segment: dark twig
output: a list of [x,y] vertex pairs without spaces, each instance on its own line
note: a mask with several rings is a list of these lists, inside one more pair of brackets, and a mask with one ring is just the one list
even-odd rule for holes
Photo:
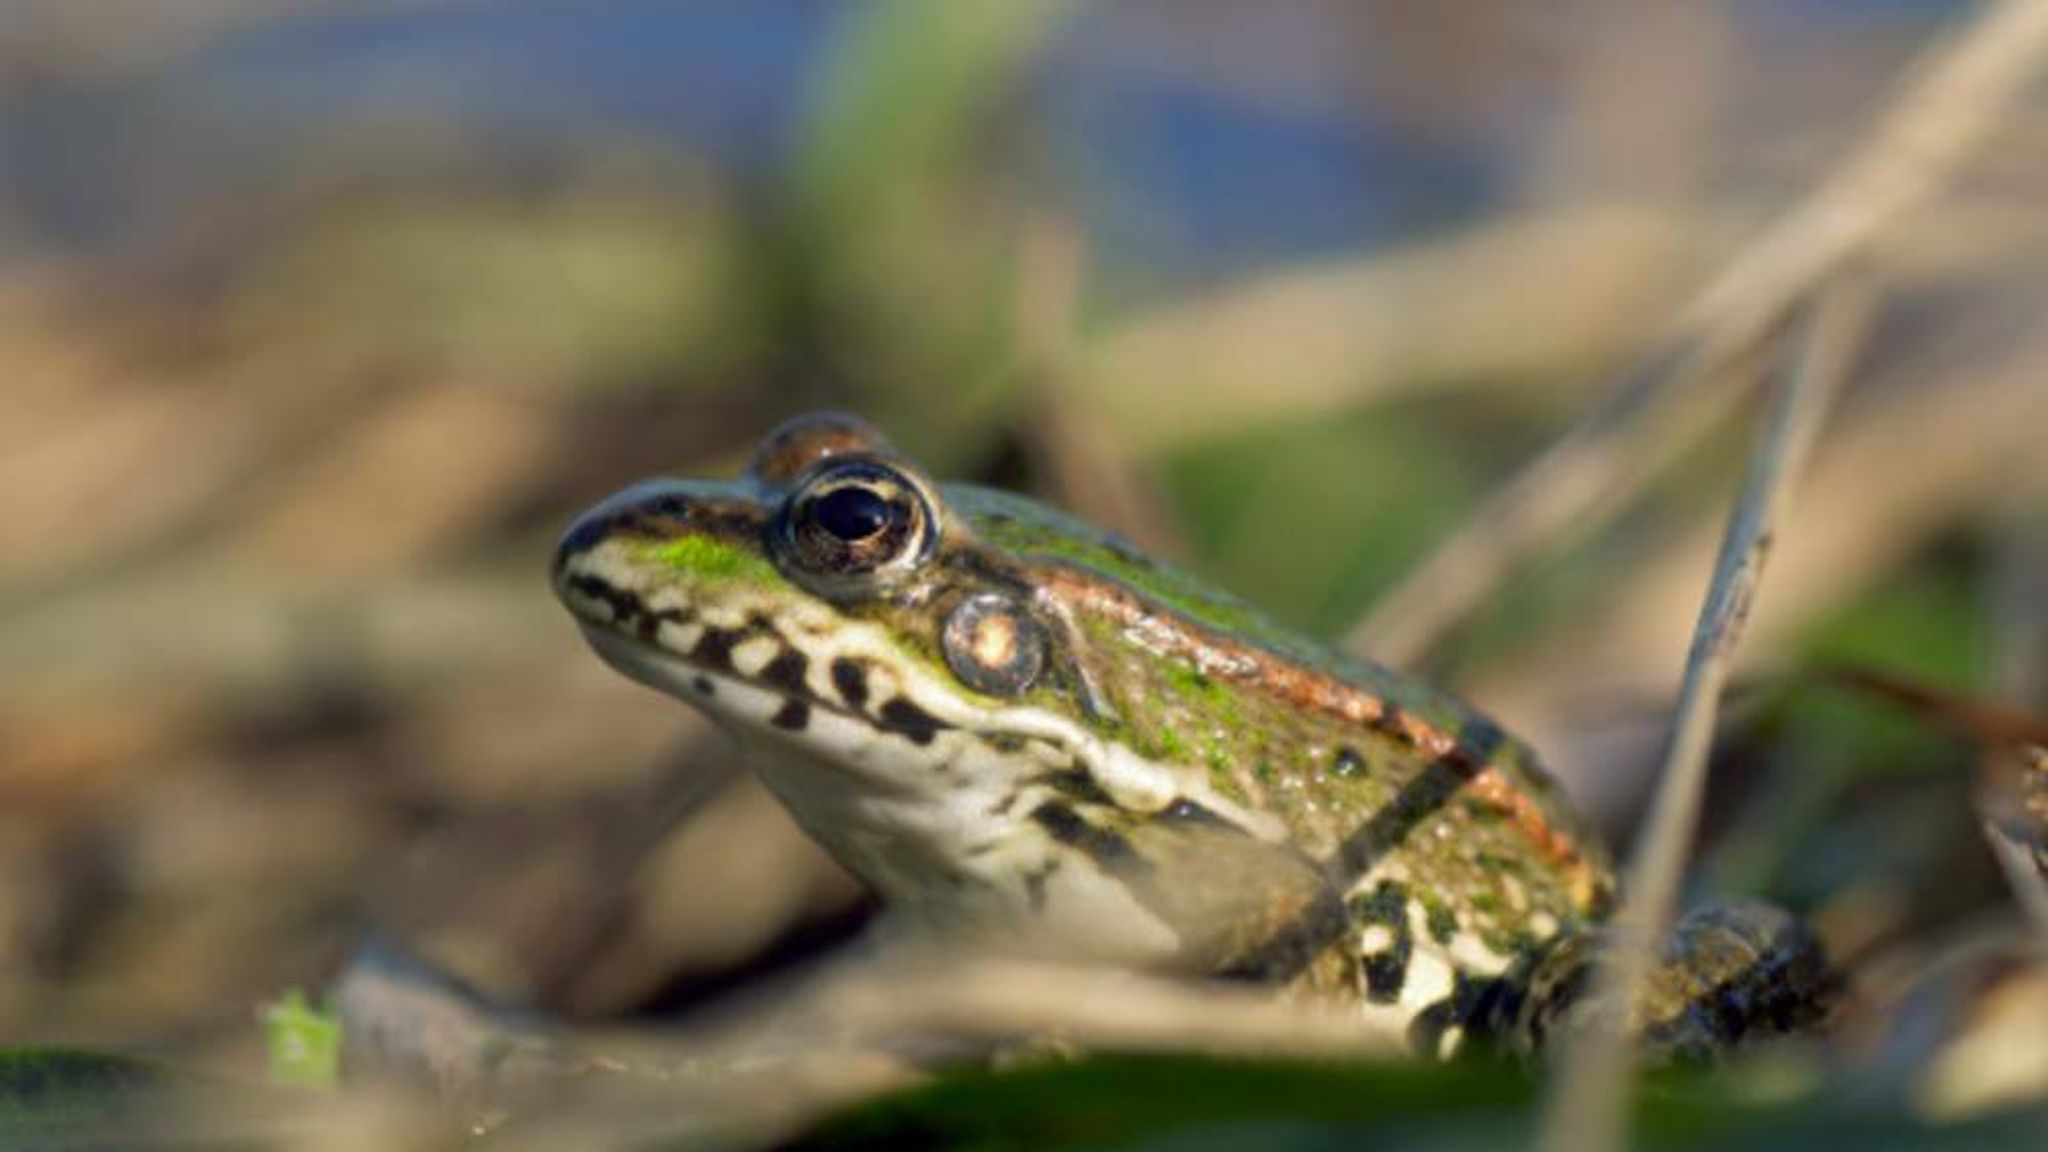
[[[1615,944],[1595,975],[1594,1002],[1629,1004],[1656,962],[1659,942],[1673,921],[1678,889],[1701,806],[1708,752],[1722,689],[1791,485],[1809,454],[1821,422],[1841,388],[1870,317],[1871,293],[1861,281],[1838,281],[1818,297],[1804,332],[1797,360],[1780,380],[1770,421],[1750,461],[1741,495],[1733,512],[1689,653],[1655,800],[1629,870],[1626,903],[1615,923]],[[1548,1100],[1540,1147],[1551,1152],[1604,1152],[1622,1147],[1635,1050],[1625,1028],[1594,1027],[1572,1037],[1560,1076]]]

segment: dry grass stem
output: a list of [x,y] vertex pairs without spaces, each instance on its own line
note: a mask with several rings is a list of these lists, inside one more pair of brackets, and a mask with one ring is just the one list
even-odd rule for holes
[[869,1036],[948,1040],[995,1047],[1049,1038],[1096,1050],[1140,1050],[1304,1057],[1395,1055],[1408,1051],[1400,1030],[1368,1028],[1354,1013],[1276,1002],[1269,990],[1149,975],[1109,968],[1036,961],[985,959],[966,963],[937,956],[927,962],[892,966],[878,974],[847,982],[820,998],[819,1022],[835,1032]]
[[[1601,408],[1531,464],[1389,593],[1346,641],[1349,648],[1397,664],[1411,663],[1491,596],[1522,561],[1592,514],[1639,452],[1638,441],[1677,396],[1714,378],[1736,357],[1765,339],[1818,283],[1949,181],[2031,79],[2048,49],[2048,1],[2009,0],[1986,7],[1974,24],[1935,51],[1858,148],[1819,189],[1746,247],[1693,297],[1660,339],[1626,371]],[[1695,436],[1738,399],[1723,387],[1717,401],[1695,405]],[[1689,438],[1664,438],[1667,454]]]
[[[1796,528],[1774,560],[1772,591],[1749,622],[1744,663],[1767,662],[1784,654],[1804,626],[1895,572],[1934,538],[2012,485],[2013,462],[2029,458],[2048,419],[2047,339],[2012,340],[2005,318],[1981,315],[1868,367],[1869,384],[1848,403],[1803,481]],[[1583,803],[1620,799],[1657,751],[1654,725],[1588,723],[1587,702],[1643,694],[1647,686],[1667,683],[1698,601],[1698,573],[1711,564],[1723,526],[1703,516],[1638,562],[1626,584],[1558,624],[1553,635],[1496,664],[1469,685],[1472,695],[1570,771]],[[2039,299],[2005,294],[2024,313]],[[1982,313],[1973,299],[1962,311]]]
[[[1420,240],[1360,258],[1285,270],[1208,292],[1123,322],[1086,342],[1069,385],[1073,401],[1111,426],[1131,451],[1150,454],[1243,428],[1357,406],[1374,397],[1456,383],[1569,379],[1623,347],[1631,334],[1654,322],[1669,293],[1669,268],[1685,265],[1702,234],[1724,230],[1726,221],[1689,219],[1639,205],[1606,204],[1527,212],[1442,238]],[[1551,288],[1562,265],[1573,268],[1574,292]]]
[[1315,1059],[1399,1056],[1407,1050],[1400,1031],[1368,1028],[1352,1013],[1276,1002],[1267,990],[1050,961],[958,956],[910,948],[849,960],[788,987],[767,990],[702,1026],[674,1034],[544,1032],[459,996],[436,976],[386,951],[360,954],[341,996],[351,1035],[367,1037],[359,1053],[379,1070],[423,1078],[460,1110],[481,1114],[506,1101],[580,1099],[650,1137],[695,1131],[749,1144],[764,1133],[785,1132],[857,1099],[917,1082],[930,1061],[1046,1050],[1047,1043],[1093,1050],[1149,1051]]
[[902,1087],[910,1066],[884,1055],[898,1053],[921,1059],[1043,1051],[1048,1043],[1086,1050],[1147,1051],[1283,1058],[1395,1058],[1409,1051],[1399,1031],[1369,1029],[1352,1013],[1276,1002],[1268,990],[1039,960],[898,955],[867,963],[741,1013],[710,1031],[648,1046],[649,1063],[679,1069],[683,1081],[712,1070],[720,1090],[706,1095],[694,1123],[726,1115],[729,1127],[804,1124],[881,1086]]
[[[1673,920],[1678,891],[1703,796],[1707,758],[1721,693],[1793,479],[1802,469],[1824,417],[1844,383],[1868,324],[1872,303],[1868,287],[1859,280],[1832,284],[1816,301],[1794,365],[1778,387],[1769,424],[1753,455],[1698,622],[1667,744],[1659,791],[1628,871],[1626,904],[1617,917],[1614,947],[1597,970],[1593,998],[1627,1004],[1655,965],[1661,940]],[[1540,1147],[1556,1152],[1604,1152],[1622,1147],[1634,1056],[1631,1038],[1618,1029],[1594,1028],[1574,1037],[1547,1105]]]

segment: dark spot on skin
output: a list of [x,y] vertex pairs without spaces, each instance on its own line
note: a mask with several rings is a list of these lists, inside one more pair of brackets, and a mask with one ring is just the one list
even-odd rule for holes
[[809,695],[806,679],[808,658],[793,647],[785,647],[760,671],[759,680],[792,695],[803,696]]
[[1036,780],[1069,798],[1085,804],[1114,807],[1114,799],[1083,769],[1077,767],[1045,773]]
[[837,657],[830,664],[830,676],[835,689],[842,700],[852,709],[857,712],[864,710],[868,696],[867,674],[863,665],[857,660],[847,657]]
[[1367,983],[1367,999],[1374,1003],[1389,1004],[1396,1002],[1405,980],[1406,970],[1412,954],[1404,950],[1377,953],[1361,959],[1362,973]]
[[1398,1000],[1413,953],[1413,940],[1408,921],[1407,906],[1409,898],[1402,885],[1384,880],[1369,894],[1352,898],[1350,906],[1351,920],[1362,929],[1371,925],[1384,926],[1391,935],[1391,942],[1385,949],[1360,957],[1361,971],[1366,983],[1367,1000],[1385,1005]]
[[895,697],[880,707],[877,723],[883,730],[898,733],[915,744],[922,746],[930,744],[939,730],[951,729],[952,725],[940,720],[906,698]]
[[[1460,745],[1432,761],[1400,788],[1393,798],[1347,838],[1324,868],[1333,886],[1341,890],[1365,874],[1389,852],[1399,847],[1421,822],[1443,809],[1490,761],[1503,737],[1495,727],[1475,725],[1470,731],[1476,743]],[[1328,917],[1313,907],[1273,933],[1269,944],[1248,962],[1273,982],[1282,982],[1302,973],[1354,923],[1364,923],[1357,913],[1360,897],[1353,897],[1353,917]],[[1366,970],[1369,989],[1375,984],[1397,988],[1406,975],[1407,959],[1404,952],[1397,965],[1390,959]],[[1387,923],[1399,941],[1409,939],[1405,908],[1397,921]]]
[[1362,756],[1351,746],[1340,747],[1334,759],[1334,770],[1338,776],[1348,778],[1357,776],[1365,770],[1365,762]]
[[1498,730],[1489,726],[1475,730],[1473,743],[1463,743],[1430,762],[1341,844],[1334,862],[1341,878],[1365,876],[1389,852],[1399,847],[1418,826],[1441,811],[1491,760],[1502,738]]
[[1424,1007],[1408,1024],[1406,1038],[1414,1051],[1428,1059],[1442,1058],[1442,1038],[1452,1026],[1464,1028],[1467,1041],[1488,1041],[1496,1038],[1501,1023],[1512,1018],[1519,1007],[1519,993],[1512,981],[1504,978],[1476,976],[1453,969],[1453,991],[1446,997]]
[[1509,1032],[1515,1020],[1520,1016],[1525,999],[1527,964],[1520,964],[1499,976],[1472,976],[1462,972],[1456,973],[1457,986],[1454,999],[1459,1024],[1465,1029],[1468,1042],[1496,1043]]
[[1448,997],[1423,1007],[1409,1022],[1406,1029],[1406,1039],[1412,1051],[1426,1059],[1438,1059],[1444,1055],[1441,1044],[1443,1035],[1456,1021],[1452,998]]
[[1096,827],[1084,819],[1072,808],[1055,801],[1046,801],[1030,812],[1030,817],[1058,842],[1081,851],[1099,864],[1111,870],[1126,871],[1144,863],[1124,836],[1116,832]]
[[793,696],[787,699],[769,721],[775,726],[789,731],[802,731],[808,724],[810,713],[810,705],[804,700]]
[[746,637],[745,631],[711,628],[706,631],[690,652],[689,658],[700,665],[712,668],[736,672],[732,659],[732,652]]
[[691,681],[691,687],[699,694],[708,697],[715,695],[715,685],[711,679],[702,675],[697,675]]

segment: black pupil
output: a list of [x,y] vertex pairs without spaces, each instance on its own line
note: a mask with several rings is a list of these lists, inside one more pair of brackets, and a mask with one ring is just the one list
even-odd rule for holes
[[821,496],[813,503],[811,514],[814,521],[820,528],[842,541],[852,543],[869,539],[882,531],[889,524],[892,514],[892,504],[872,489],[856,486],[847,486],[835,489]]

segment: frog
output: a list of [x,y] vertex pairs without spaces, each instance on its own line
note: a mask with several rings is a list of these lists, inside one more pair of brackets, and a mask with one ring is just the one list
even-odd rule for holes
[[1478,1045],[1540,1054],[1560,1032],[1617,1010],[1645,1048],[1708,1056],[1824,1023],[1839,981],[1813,933],[1794,917],[1757,903],[1710,906],[1682,916],[1652,977],[1624,1010],[1595,1006],[1587,987],[1620,897],[1612,860],[1529,747],[1473,707],[1417,678],[1343,655],[1110,533],[1012,491],[933,480],[873,426],[845,412],[803,415],[766,434],[737,478],[642,480],[589,508],[563,534],[552,561],[553,588],[597,655],[627,677],[695,706],[731,735],[744,759],[802,829],[878,896],[893,921],[942,938],[1007,940],[1065,957],[1273,987],[1275,995],[1344,1012],[1416,1054],[1441,1059]]

